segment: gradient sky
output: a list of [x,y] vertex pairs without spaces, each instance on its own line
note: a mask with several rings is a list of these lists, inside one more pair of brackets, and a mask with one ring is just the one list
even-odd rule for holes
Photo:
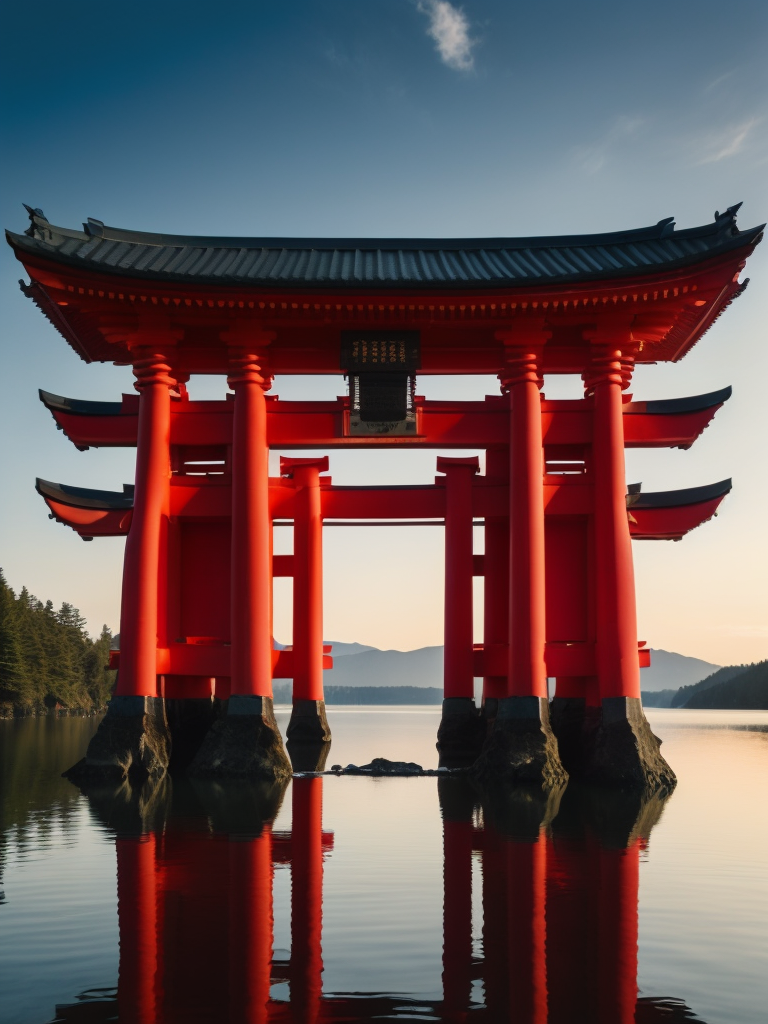
[[[743,200],[739,221],[744,228],[768,220],[768,3],[746,0],[730,10],[709,0],[521,4],[507,0],[468,0],[461,6],[426,0],[315,0],[118,3],[40,0],[33,7],[5,4],[3,18],[2,222],[15,231],[27,226],[22,201],[42,208],[53,223],[77,228],[88,215],[125,228],[196,234],[362,236],[494,236],[606,231],[643,226],[674,214],[680,228],[708,223],[716,211]],[[680,364],[639,369],[632,391],[638,399],[677,397],[734,385],[734,397],[690,451],[629,452],[628,478],[654,490],[700,485],[733,476],[735,488],[716,518],[678,543],[635,543],[640,637],[652,645],[726,664],[766,657],[768,645],[768,487],[766,483],[768,243],[762,244],[748,265],[751,287]],[[17,288],[22,268],[3,246],[0,561],[12,586],[80,606],[92,629],[118,625],[122,540],[87,543],[51,521],[33,486],[36,475],[73,484],[116,489],[133,478],[133,451],[75,451],[37,400],[37,387],[78,398],[112,400],[133,386],[127,369],[84,364]],[[326,530],[326,637],[405,649],[442,642],[442,530]],[[435,453],[331,453],[335,482],[419,482],[434,478]],[[429,397],[475,397],[498,392],[495,379],[420,379],[419,392]],[[273,391],[285,397],[330,397],[344,393],[343,380],[335,378],[278,378]],[[288,582],[276,587],[276,634],[284,642],[290,637]],[[220,397],[223,378],[192,379],[192,397]],[[578,380],[547,378],[547,397],[578,396]],[[275,550],[286,550],[287,531],[281,530]]]

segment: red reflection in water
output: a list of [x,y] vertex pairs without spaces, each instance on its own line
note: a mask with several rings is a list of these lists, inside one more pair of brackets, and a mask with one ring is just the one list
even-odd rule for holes
[[[568,795],[560,808],[551,800],[482,802],[468,786],[440,781],[444,842],[443,999],[428,1007],[434,1018],[454,1024],[471,1020],[525,1024],[570,1024],[582,1020],[603,1024],[690,1019],[683,1004],[664,1002],[637,1001],[637,956],[639,857],[650,827],[639,837],[633,823],[654,818],[646,803],[624,811],[624,827],[602,828],[601,822],[617,820],[616,803],[607,819],[593,796]],[[120,935],[119,1018],[123,1024],[172,1024],[183,1021],[219,1021],[241,1024],[371,1020],[378,1017],[411,1016],[422,1003],[401,995],[346,994],[322,995],[323,856],[333,848],[332,836],[322,830],[323,778],[303,777],[292,781],[292,833],[273,836],[269,821],[254,835],[200,828],[200,818],[167,813],[161,831],[117,839],[118,901]],[[273,963],[273,864],[290,863],[292,875],[291,912],[290,1000],[270,998],[270,984],[286,979],[286,965]],[[473,856],[481,861],[482,949],[473,953]],[[482,982],[483,997],[473,982]]]

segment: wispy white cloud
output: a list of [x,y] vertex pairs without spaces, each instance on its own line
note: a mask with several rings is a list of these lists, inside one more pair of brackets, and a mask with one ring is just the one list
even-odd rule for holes
[[454,70],[469,71],[474,67],[473,49],[477,41],[471,38],[469,22],[462,9],[455,6],[446,0],[417,0],[417,9],[429,18],[428,34],[433,40],[442,61]]
[[703,92],[708,93],[719,87],[723,83],[734,75],[733,69],[720,75],[711,81],[704,87]]
[[646,119],[640,116],[620,115],[615,119],[613,123],[603,136],[594,142],[578,146],[573,151],[573,157],[581,166],[584,171],[589,174],[594,174],[602,170],[610,158],[611,152],[634,135],[645,124]]
[[745,144],[755,127],[761,123],[762,118],[754,117],[741,123],[710,134],[703,142],[702,147],[704,154],[696,163],[705,164],[718,162],[736,155],[743,150]]

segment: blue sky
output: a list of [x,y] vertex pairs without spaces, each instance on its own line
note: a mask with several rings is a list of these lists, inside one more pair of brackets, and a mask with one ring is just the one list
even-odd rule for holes
[[[638,4],[469,2],[459,5],[407,0],[361,0],[267,3],[211,2],[42,3],[4,7],[2,221],[17,231],[26,225],[22,201],[42,208],[53,222],[75,227],[89,215],[123,227],[183,233],[306,235],[515,235],[617,230],[675,216],[680,227],[708,222],[714,212],[743,199],[742,227],[768,220],[768,4],[748,0],[730,11],[706,0]],[[765,439],[768,252],[757,251],[746,271],[754,283],[681,364],[642,369],[633,389],[638,398],[667,397],[735,385],[734,398],[690,452],[630,453],[628,474],[649,489],[697,485],[733,475],[735,487],[720,516],[679,544],[636,544],[641,637],[649,643],[723,663],[766,656]],[[3,250],[2,501],[0,562],[16,588],[25,582],[41,597],[78,603],[94,628],[117,623],[121,541],[86,544],[50,522],[32,486],[35,474],[86,486],[117,486],[132,477],[132,453],[72,450],[35,398],[37,386],[78,397],[107,399],[132,386],[126,370],[83,364],[16,288],[21,267]],[[335,638],[403,648],[441,642],[441,531],[359,531],[327,540],[326,634]],[[429,480],[434,474],[434,454],[412,453],[405,458],[332,455],[334,479]],[[350,607],[350,557],[377,575],[382,595],[376,607]],[[277,393],[320,397],[343,393],[340,379],[277,381]],[[421,382],[426,396],[491,393],[493,379]],[[402,593],[401,580],[410,565],[425,573],[428,591]],[[277,617],[279,636],[287,638],[287,593],[280,582]],[[222,393],[223,380],[191,382],[199,398]],[[547,381],[547,395],[577,394],[574,380]]]

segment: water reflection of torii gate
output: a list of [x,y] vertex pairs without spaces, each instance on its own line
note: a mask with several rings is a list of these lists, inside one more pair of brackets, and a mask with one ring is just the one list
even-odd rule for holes
[[[115,493],[37,482],[53,516],[85,537],[127,534],[122,603],[119,683],[116,698],[79,772],[164,771],[170,743],[166,712],[172,700],[177,727],[195,701],[226,700],[226,714],[215,716],[189,769],[198,775],[286,775],[290,770],[272,712],[272,677],[294,678],[293,737],[329,738],[322,695],[321,521],[415,519],[446,523],[445,698],[439,741],[443,754],[477,756],[480,775],[557,782],[568,771],[607,781],[671,783],[672,779],[640,707],[639,663],[631,539],[678,539],[714,513],[731,482],[658,494],[626,493],[624,447],[689,447],[729,392],[671,402],[624,402],[635,365],[682,358],[742,288],[737,279],[762,230],[738,231],[733,207],[703,227],[676,232],[671,220],[637,231],[543,239],[422,240],[208,239],[135,233],[90,220],[81,232],[53,226],[36,210],[27,233],[7,236],[32,281],[24,289],[83,358],[131,365],[140,395],[117,403],[83,402],[42,394],[56,421],[78,447],[137,445],[136,485]],[[486,475],[473,459],[439,459],[440,479],[430,488],[341,488],[321,479],[326,460],[283,459],[281,479],[268,479],[268,450],[394,447],[486,450]],[[498,374],[503,394],[480,402],[422,402],[415,395],[416,374]],[[333,402],[285,402],[265,396],[275,374],[343,372],[350,381],[350,397]],[[272,574],[294,578],[293,651],[272,650]],[[189,401],[184,383],[196,373],[225,374],[234,394],[222,402]],[[579,401],[547,401],[539,393],[544,374],[581,374],[586,396]],[[272,557],[271,526],[275,517],[295,523],[295,555]],[[485,578],[484,644],[472,646],[472,577]],[[472,520],[485,524],[485,554],[473,556]],[[473,676],[484,676],[484,719],[474,706]],[[558,679],[552,719],[560,748],[550,726],[546,676]]]
[[[323,860],[333,852],[333,836],[322,829],[322,777],[293,780],[291,834],[273,833],[269,820],[276,811],[275,801],[244,789],[228,808],[213,793],[208,817],[197,821],[202,809],[182,801],[171,810],[167,800],[142,822],[138,818],[116,838],[120,959],[117,999],[121,1024],[169,1024],[199,1020],[245,1024],[396,1019],[413,1003],[440,1021],[509,1021],[518,1024],[571,1024],[575,1020],[620,1024],[689,1019],[683,1005],[677,1000],[637,999],[638,860],[664,804],[664,798],[567,791],[558,807],[559,795],[531,799],[531,793],[500,792],[481,802],[465,783],[445,779],[438,784],[444,830],[443,994],[436,1002],[401,994],[323,994],[322,970]],[[291,951],[288,959],[276,959],[273,952],[273,864],[291,864]],[[472,857],[481,859],[482,950],[472,949]],[[289,997],[269,993],[272,985],[288,982]],[[116,819],[114,798],[104,802],[112,828]],[[76,1007],[58,1007],[57,1020],[69,1020]],[[107,1003],[103,1019],[114,1019],[114,1003]],[[101,798],[89,795],[98,816]],[[94,1005],[87,1019],[99,1020]],[[471,988],[482,981],[482,996]]]

